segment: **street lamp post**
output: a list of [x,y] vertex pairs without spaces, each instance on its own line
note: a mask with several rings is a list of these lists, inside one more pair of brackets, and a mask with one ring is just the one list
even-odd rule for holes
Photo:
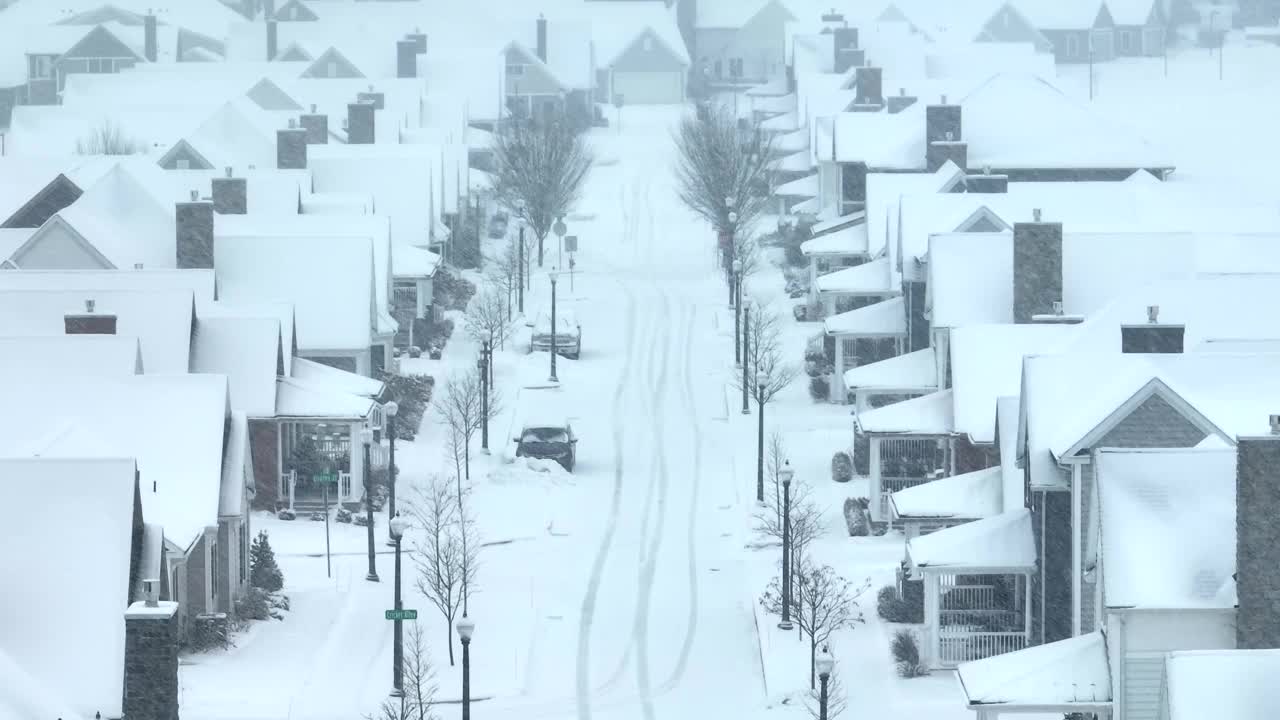
[[[389,522],[390,531],[395,547],[394,609],[398,611],[402,609],[401,548],[401,543],[404,533],[409,523],[397,513]],[[401,617],[397,614],[394,624],[393,653],[393,686],[392,697],[403,697],[403,627]]]
[[[391,401],[384,405],[383,411],[387,421],[387,433],[389,441],[389,448],[388,485],[389,489],[388,516],[389,520],[397,517],[396,504],[396,484],[397,474],[395,460],[396,422],[398,411],[398,403]],[[396,545],[394,533],[388,539],[388,545]]]
[[552,268],[548,273],[550,279],[552,291],[551,296],[551,335],[550,358],[550,376],[549,380],[552,382],[558,382],[556,370],[557,342],[557,330],[556,303],[558,271],[556,268]]
[[734,209],[735,203],[735,199],[731,196],[726,196],[724,201],[726,208],[726,218],[728,222],[728,227],[726,228],[727,242],[725,250],[726,255],[722,261],[725,271],[729,273],[732,260],[736,253],[734,252],[735,234],[736,229],[735,226],[738,216]]
[[834,665],[834,658],[830,653],[828,647],[824,645],[821,651],[816,657],[815,662],[819,677],[820,683],[819,710],[819,720],[828,720],[828,684]]
[[790,617],[791,593],[791,550],[790,541],[791,529],[790,506],[790,488],[794,473],[787,460],[778,474],[783,486],[783,532],[782,583],[783,588],[782,607],[782,616],[778,626],[781,630],[790,630],[794,627]]
[[465,615],[455,623],[462,647],[462,720],[470,720],[470,669],[469,648],[471,639],[475,626],[475,622]]
[[742,414],[749,414],[750,412],[748,401],[748,372],[750,364],[749,359],[749,308],[744,307],[742,310],[743,321],[742,346]]
[[481,450],[483,454],[489,454],[488,440],[489,436],[489,410],[488,406],[489,398],[489,366],[488,357],[490,353],[489,341],[485,340],[482,344],[481,352],[477,362],[477,368],[480,376],[481,388],[481,437],[482,443]]
[[740,321],[740,276],[742,269],[742,262],[736,258],[732,263],[733,273],[733,280],[730,290],[730,303],[734,311],[734,348],[735,366],[741,366]]
[[517,219],[519,223],[517,256],[518,274],[518,289],[517,293],[518,305],[518,313],[524,314],[524,285],[525,281],[524,264],[524,248],[525,224],[523,216],[525,205],[524,200],[517,200],[516,206],[517,210]]
[[364,498],[367,515],[368,565],[367,581],[378,582],[379,578],[376,569],[375,553],[373,501],[372,492],[370,452],[373,432],[369,427],[363,427],[360,432],[360,436],[363,447]]
[[756,390],[758,409],[758,441],[757,464],[757,503],[763,503],[764,499],[764,418],[765,386],[769,380],[767,373],[761,371],[756,374]]

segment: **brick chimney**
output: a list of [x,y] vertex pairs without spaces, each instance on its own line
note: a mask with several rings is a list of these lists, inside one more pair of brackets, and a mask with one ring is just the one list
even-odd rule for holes
[[967,175],[965,180],[966,192],[971,193],[1007,193],[1009,179],[1007,175],[999,174],[992,174],[990,167],[984,167],[981,174]]
[[858,29],[843,26],[832,29],[833,45],[833,71],[842,74],[852,67],[861,66],[864,53],[858,49]]
[[535,52],[538,58],[545,63],[547,60],[547,22],[544,16],[540,14],[536,22],[536,43]]
[[126,625],[123,714],[129,720],[178,720],[178,603],[156,600],[159,580],[144,580],[144,586],[148,588],[147,600],[132,603],[123,615]]
[[176,241],[176,268],[181,269],[213,269],[213,226],[214,202],[199,199],[199,192],[192,190],[190,202],[177,203],[175,211]]
[[415,28],[414,32],[406,35],[406,39],[410,40],[413,44],[417,54],[425,54],[427,51],[427,46],[428,38],[427,34],[420,32],[420,28]]
[[1280,415],[1270,415],[1270,435],[1237,438],[1236,515],[1236,576],[1237,610],[1235,620],[1238,649],[1280,649],[1280,523],[1275,522],[1280,510],[1280,422]]
[[417,77],[417,60],[418,54],[414,41],[410,39],[403,39],[396,42],[397,72],[397,78],[413,78]]
[[868,167],[865,162],[840,163],[841,173],[841,215],[864,210],[866,205],[867,191],[867,179]]
[[385,93],[381,92],[376,92],[373,85],[370,85],[367,92],[361,92],[357,93],[357,102],[364,103],[369,103],[373,105],[375,110],[381,110],[385,108]]
[[85,312],[81,314],[69,314],[64,316],[64,334],[71,335],[89,334],[96,335],[115,335],[117,331],[117,317],[113,314],[105,314],[96,312],[95,301],[89,298],[85,303]]
[[226,167],[224,178],[213,178],[211,195],[215,214],[247,214],[247,179],[233,177],[233,171],[231,167]]
[[915,96],[907,96],[905,92],[905,88],[900,88],[897,96],[886,97],[887,110],[889,114],[895,114],[901,112],[916,103],[917,99]]
[[1148,322],[1143,324],[1121,325],[1122,353],[1152,353],[1175,354],[1184,352],[1185,326],[1180,324],[1161,324],[1158,318],[1159,306],[1153,305],[1147,308]]
[[144,17],[144,55],[147,61],[152,62],[157,62],[157,19],[153,13],[149,12]]
[[856,92],[855,105],[860,106],[856,109],[864,107],[877,112],[884,104],[882,85],[882,67],[862,66],[855,69],[856,84]]
[[1035,316],[1053,313],[1055,308],[1054,302],[1061,303],[1063,294],[1062,257],[1063,227],[1061,223],[1042,222],[1040,209],[1033,210],[1033,222],[1015,222],[1013,240],[1013,315],[1015,323],[1031,323]]
[[939,104],[926,106],[926,143],[948,139],[948,133],[951,133],[951,141],[963,140],[961,106],[947,103],[947,97],[943,95]]
[[266,28],[266,58],[269,62],[275,60],[277,53],[278,38],[276,21],[272,20],[267,20],[265,24]]
[[298,127],[296,120],[290,119],[288,129],[277,130],[277,169],[305,169],[307,165],[307,155],[308,131]]
[[309,113],[300,116],[300,125],[306,132],[306,144],[327,144],[329,135],[328,126],[328,119],[326,115],[317,113],[316,105],[312,104]]
[[952,137],[950,130],[943,139],[931,141],[926,149],[926,171],[935,172],[950,160],[963,171],[967,169],[967,143]]
[[375,140],[375,107],[372,103],[362,102],[348,103],[348,117],[347,126],[348,144],[373,144]]

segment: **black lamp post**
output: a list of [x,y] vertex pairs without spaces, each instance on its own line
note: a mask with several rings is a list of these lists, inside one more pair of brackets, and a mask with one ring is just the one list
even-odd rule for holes
[[737,213],[734,209],[735,201],[732,196],[726,196],[725,203],[727,210],[727,220],[728,220],[726,256],[724,260],[724,268],[727,273],[731,270],[731,263],[736,254],[734,248],[736,228],[735,227],[738,217]]
[[735,366],[741,366],[740,321],[740,295],[742,263],[739,259],[735,259],[732,264],[733,274],[733,280],[730,290],[731,297],[730,302],[731,306],[734,310],[734,342]]
[[783,589],[782,616],[778,626],[781,630],[790,630],[794,628],[790,618],[791,592],[791,550],[790,541],[791,529],[790,506],[790,486],[795,472],[791,469],[788,459],[778,473],[783,486],[783,534],[782,583]]
[[470,670],[469,647],[475,625],[474,621],[465,615],[456,622],[456,628],[459,635],[462,647],[462,720],[470,720]]
[[556,303],[558,271],[556,268],[552,268],[548,273],[550,279],[552,291],[551,296],[551,335],[550,358],[550,376],[549,380],[552,382],[558,382],[556,370],[557,342],[557,330]]
[[[395,546],[394,608],[397,612],[402,609],[401,546],[403,535],[409,523],[397,513],[389,521],[390,532]],[[403,627],[401,618],[397,614],[394,624],[393,655],[393,697],[403,697]]]
[[769,377],[765,372],[761,371],[756,374],[756,392],[758,408],[758,441],[757,464],[757,503],[764,503],[764,452],[763,448],[764,438],[764,414],[765,392],[766,386],[769,381]]
[[480,375],[481,391],[481,436],[482,444],[481,451],[485,454],[489,453],[488,443],[489,433],[489,410],[488,406],[489,396],[489,363],[488,358],[490,351],[489,341],[485,340],[482,344],[481,353],[477,361],[477,369]]
[[379,578],[376,569],[375,553],[373,501],[370,454],[373,432],[369,427],[361,428],[360,436],[363,447],[364,498],[367,515],[368,565],[367,581],[378,582]]
[[825,644],[815,659],[815,663],[820,682],[819,711],[819,720],[828,720],[828,684],[834,665],[834,659]]
[[742,312],[743,319],[742,336],[742,414],[749,414],[750,412],[748,401],[748,373],[750,364],[749,359],[749,308],[743,307]]
[[[396,427],[396,417],[398,413],[398,403],[391,401],[384,405],[383,411],[387,421],[387,434],[389,441],[388,487],[389,491],[388,514],[389,520],[394,519],[398,514],[396,510],[396,476],[395,453]],[[387,545],[396,545],[394,532],[392,532]]]
[[524,248],[525,226],[523,215],[525,204],[522,199],[516,201],[517,215],[517,220],[519,223],[517,257],[518,271],[518,289],[517,293],[518,305],[518,310],[520,314],[524,314]]

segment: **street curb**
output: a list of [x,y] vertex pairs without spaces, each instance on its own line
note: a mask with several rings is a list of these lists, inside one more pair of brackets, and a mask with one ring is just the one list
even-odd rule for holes
[[760,674],[766,700],[769,698],[768,681],[763,655],[763,643],[761,637],[757,607],[753,597],[748,597],[751,601],[753,624],[758,652],[758,659],[760,667]]

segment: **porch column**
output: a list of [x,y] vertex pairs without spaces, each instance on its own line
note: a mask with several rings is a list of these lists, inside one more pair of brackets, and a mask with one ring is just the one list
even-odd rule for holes
[[287,423],[278,420],[276,433],[277,441],[276,464],[277,468],[275,477],[277,488],[277,493],[276,498],[277,502],[285,494],[286,490],[283,483],[283,461],[285,446],[285,434]]
[[870,436],[869,441],[869,456],[868,460],[869,478],[869,503],[873,520],[880,521],[885,520],[881,515],[881,439],[877,436]]
[[855,411],[860,414],[869,410],[869,393],[865,390],[855,391]]
[[928,667],[936,669],[941,667],[939,628],[939,606],[940,602],[939,591],[939,580],[937,575],[933,573],[926,573],[923,580],[924,584],[924,624],[925,640],[924,644],[927,658],[924,662]]
[[843,377],[845,366],[843,351],[843,341],[840,335],[835,335],[834,367],[833,374],[829,387],[829,402],[844,404],[846,395]]
[[360,434],[362,427],[362,423],[354,422],[350,424],[350,440],[349,445],[351,485],[349,497],[342,499],[348,502],[353,502],[357,501],[364,488],[363,446],[360,440]]
[[1022,575],[1024,587],[1024,622],[1025,644],[1029,648],[1032,644],[1032,615],[1031,611],[1032,599],[1032,577],[1030,573]]

